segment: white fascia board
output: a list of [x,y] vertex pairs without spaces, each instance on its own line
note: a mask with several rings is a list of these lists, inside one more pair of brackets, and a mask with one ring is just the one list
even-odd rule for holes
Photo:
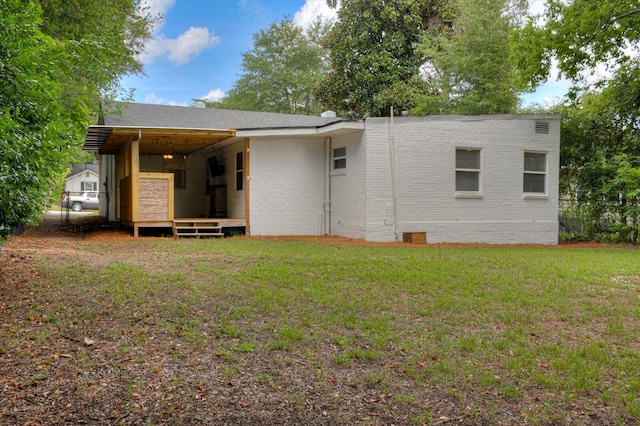
[[339,133],[341,134],[346,133],[350,133],[358,131],[363,131],[365,128],[365,123],[363,119],[358,121],[349,121],[338,123],[332,124],[318,129],[318,134],[323,135],[330,133]]
[[320,127],[282,128],[258,129],[236,130],[236,137],[241,137],[278,136],[284,137],[289,136],[332,136],[363,131],[365,127],[363,121],[351,121],[349,122],[341,122]]
[[236,130],[232,128],[225,129],[217,128],[191,127],[172,127],[156,126],[134,125],[91,125],[87,127],[90,129],[100,129],[123,130],[155,130],[178,131],[207,131],[224,132]]

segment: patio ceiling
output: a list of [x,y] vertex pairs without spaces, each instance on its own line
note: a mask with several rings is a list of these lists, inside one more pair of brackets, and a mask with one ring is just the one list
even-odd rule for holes
[[235,136],[236,132],[234,129],[223,130],[209,129],[162,128],[90,126],[85,141],[84,149],[102,154],[116,154],[124,147],[127,142],[138,139],[139,143],[139,155],[159,155],[166,154],[187,155]]

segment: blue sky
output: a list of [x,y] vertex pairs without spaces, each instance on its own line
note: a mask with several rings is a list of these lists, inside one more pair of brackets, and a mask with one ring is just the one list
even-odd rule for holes
[[[153,40],[146,45],[146,53],[140,57],[145,66],[146,76],[129,76],[122,80],[125,88],[135,88],[135,102],[192,106],[194,98],[219,99],[226,94],[238,78],[242,61],[242,53],[253,49],[253,34],[288,15],[298,24],[303,26],[320,14],[327,18],[335,17],[335,11],[327,7],[326,0],[145,0],[152,14],[162,13],[165,19],[155,28]],[[549,102],[565,93],[567,88],[566,82],[549,82],[534,94],[526,96],[525,102]],[[532,6],[541,8],[544,0],[532,0]]]

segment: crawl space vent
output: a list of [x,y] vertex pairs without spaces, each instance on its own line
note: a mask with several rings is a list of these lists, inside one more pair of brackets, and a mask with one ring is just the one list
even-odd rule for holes
[[410,232],[406,233],[403,233],[403,242],[405,243],[420,244],[425,244],[427,243],[426,232]]
[[535,124],[535,133],[538,134],[549,134],[549,124],[548,122],[544,122],[536,121]]

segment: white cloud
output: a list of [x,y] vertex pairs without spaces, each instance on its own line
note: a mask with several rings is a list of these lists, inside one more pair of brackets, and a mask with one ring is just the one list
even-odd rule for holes
[[529,13],[532,15],[541,15],[545,12],[546,6],[546,0],[530,0],[529,3]]
[[156,58],[165,55],[167,50],[165,46],[165,38],[154,38],[146,43],[144,50],[139,56],[140,61],[144,64],[148,64],[154,62]]
[[157,34],[160,30],[164,24],[164,16],[170,8],[171,9],[174,5],[176,0],[142,0],[140,6],[140,12],[144,14],[148,14],[154,18],[159,18],[159,20],[156,24],[152,30],[153,34]]
[[336,19],[337,17],[337,9],[330,8],[327,4],[326,0],[306,0],[306,1],[302,8],[295,13],[293,20],[295,24],[301,27],[305,27],[308,25],[321,15],[323,20]]
[[[143,64],[152,63],[157,57],[166,57],[176,65],[182,65],[192,61],[202,52],[220,43],[220,37],[216,36],[207,27],[191,27],[186,31],[174,39],[167,38],[160,32],[164,24],[163,18],[153,27],[153,37],[145,46],[144,51],[139,58]],[[171,8],[175,5],[175,0],[144,0],[141,5],[142,9],[153,16],[166,15]]]
[[209,93],[199,98],[205,101],[217,102],[223,99],[225,95],[224,91],[219,88],[216,88],[216,89],[209,91]]
[[168,40],[168,58],[177,65],[188,63],[197,57],[201,52],[210,48],[220,43],[220,37],[216,36],[205,27],[190,27],[187,31],[182,34],[175,40]]
[[140,58],[143,63],[150,63],[159,57],[166,57],[176,65],[182,65],[190,62],[196,58],[202,52],[220,43],[220,38],[212,33],[205,27],[191,27],[175,39],[166,38],[162,35],[158,35],[145,46],[145,51]]
[[176,106],[189,106],[189,104],[185,102],[180,102],[168,100],[159,96],[152,92],[145,97],[144,102],[144,103],[151,104],[169,105]]

